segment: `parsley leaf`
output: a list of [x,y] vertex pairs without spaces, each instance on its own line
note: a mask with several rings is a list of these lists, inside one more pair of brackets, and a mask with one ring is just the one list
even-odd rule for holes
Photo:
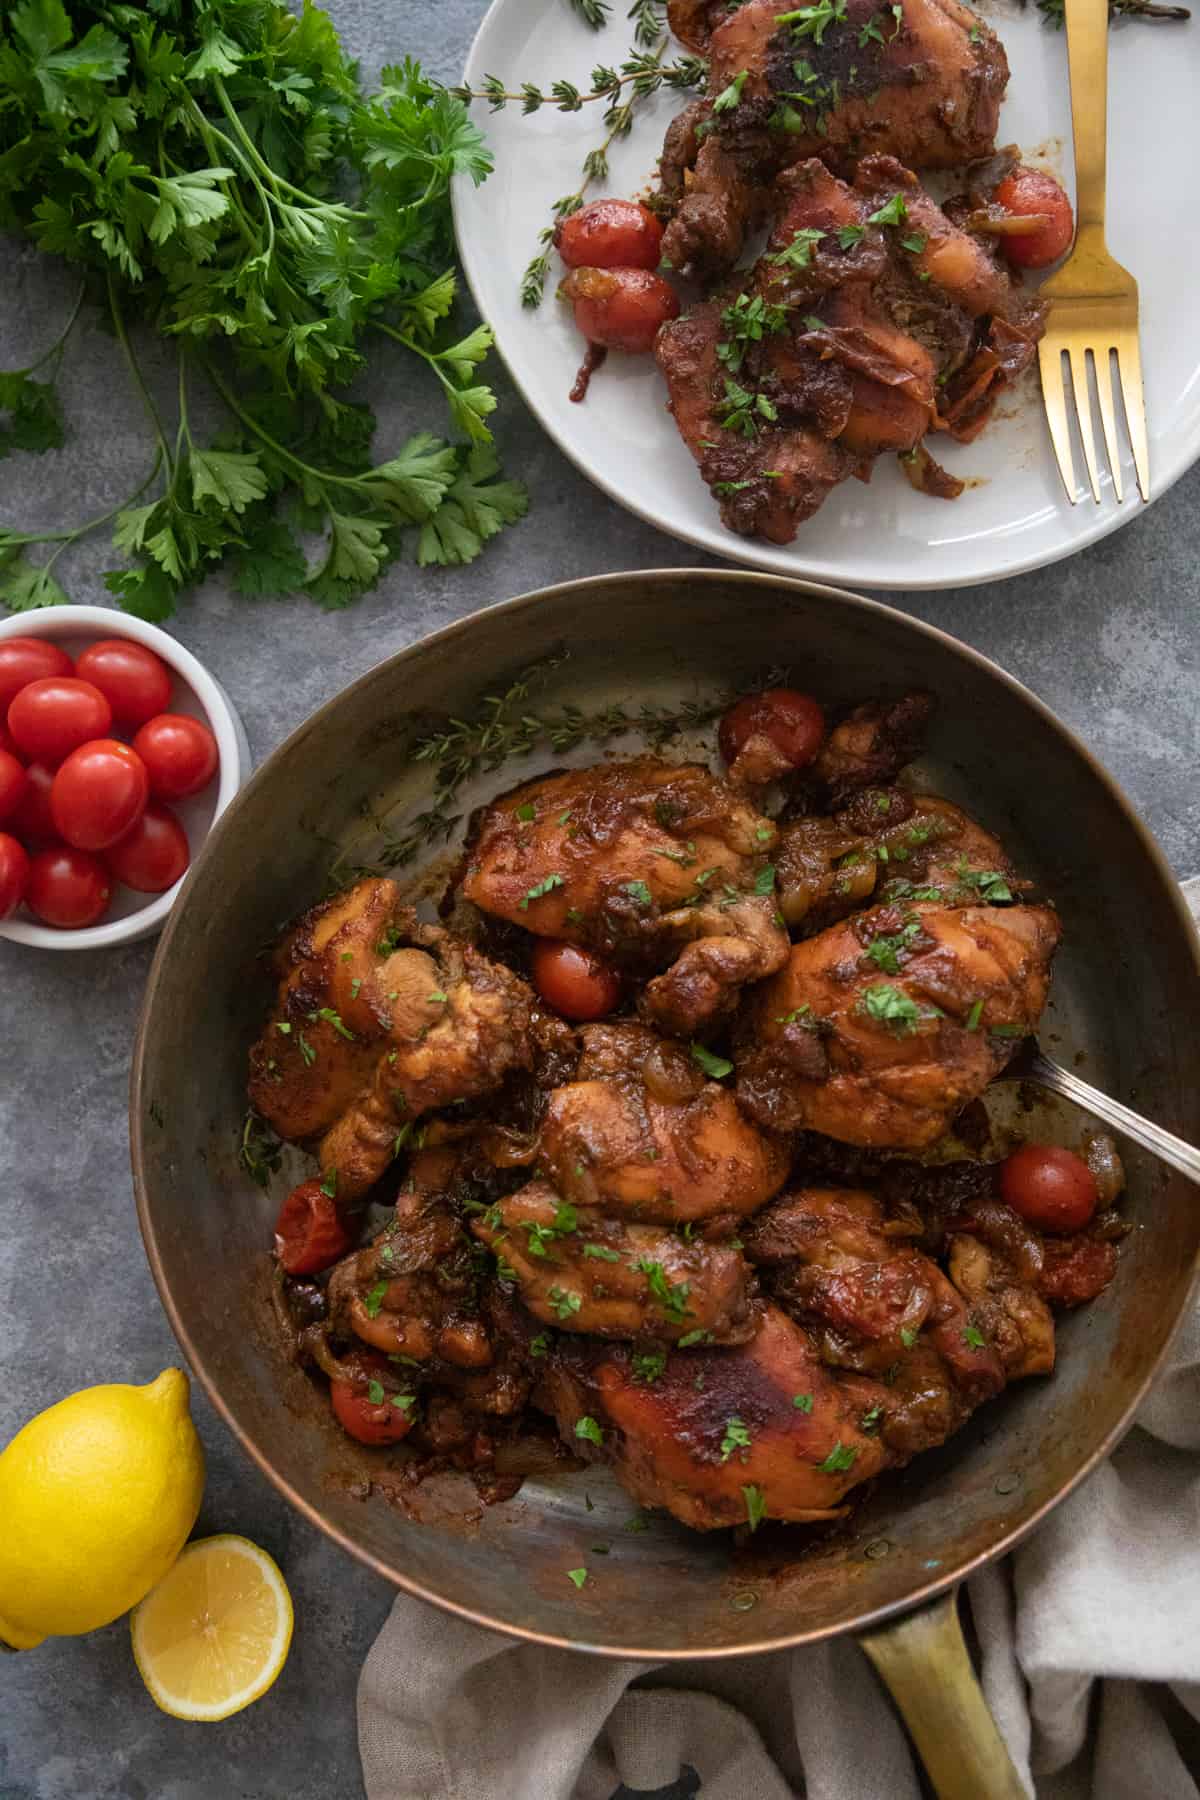
[[711,1052],[703,1045],[694,1041],[689,1048],[691,1057],[708,1077],[715,1080],[721,1080],[732,1072],[734,1066],[732,1062]]
[[753,1484],[742,1486],[742,1492],[750,1532],[756,1531],[766,1514],[766,1500],[764,1490]]
[[596,1420],[590,1416],[585,1415],[576,1422],[574,1434],[576,1438],[589,1441],[598,1446],[603,1446],[603,1433],[602,1429]]
[[838,1473],[848,1471],[852,1466],[858,1455],[857,1449],[850,1446],[844,1446],[839,1439],[823,1461],[817,1465],[818,1472]]
[[806,1414],[812,1414],[814,1402],[812,1393],[801,1393],[793,1396],[792,1405],[799,1411]]
[[720,1460],[725,1463],[736,1449],[743,1448],[748,1449],[751,1444],[751,1438],[748,1430],[743,1421],[735,1415],[727,1419],[720,1451]]

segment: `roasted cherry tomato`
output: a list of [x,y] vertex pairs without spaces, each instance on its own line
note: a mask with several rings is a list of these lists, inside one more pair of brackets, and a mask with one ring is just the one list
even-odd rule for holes
[[722,718],[719,729],[719,748],[727,763],[732,763],[753,736],[766,737],[787,760],[791,767],[799,769],[813,761],[825,737],[825,719],[821,706],[810,696],[788,688],[773,688],[747,697],[737,702]]
[[40,847],[57,844],[60,840],[50,808],[50,797],[55,773],[43,764],[30,764],[26,770],[26,784],[21,798],[6,823],[28,845]]
[[539,938],[532,952],[532,971],[534,983],[541,997],[563,1017],[580,1022],[600,1019],[614,1010],[620,998],[621,982],[617,972],[589,951],[561,940]]
[[30,859],[23,845],[9,833],[0,832],[0,920],[7,919],[26,896],[30,865]]
[[326,1192],[321,1179],[312,1179],[297,1186],[286,1199],[278,1217],[275,1232],[276,1255],[285,1271],[293,1275],[314,1274],[329,1267],[351,1248],[352,1240],[344,1225],[334,1198]]
[[416,1396],[405,1388],[402,1369],[380,1354],[365,1352],[356,1354],[353,1359],[362,1369],[362,1382],[336,1381],[331,1382],[331,1400],[334,1413],[342,1427],[350,1436],[366,1444],[378,1445],[395,1443],[404,1438],[412,1428],[416,1406]]
[[589,341],[613,349],[634,353],[650,351],[660,326],[680,313],[678,297],[662,276],[645,269],[599,269],[590,267],[573,269],[561,285],[560,292],[573,302],[576,325]]
[[72,676],[75,669],[69,656],[55,644],[46,640],[23,636],[14,636],[0,641],[0,714],[6,714],[9,706],[20,690],[32,682],[54,676]]
[[9,750],[0,748],[0,821],[7,820],[19,805],[28,787],[28,779],[24,765]]
[[77,747],[90,740],[106,736],[112,725],[112,712],[108,700],[91,683],[74,677],[58,676],[37,680],[23,687],[8,707],[8,728],[20,754],[55,767]]
[[1019,165],[999,183],[993,194],[994,201],[1012,216],[1044,215],[1046,222],[1029,233],[998,234],[998,246],[1010,261],[1022,268],[1040,269],[1059,259],[1069,247],[1075,234],[1071,203],[1061,184],[1046,172]]
[[144,812],[149,795],[148,771],[135,751],[119,740],[103,737],[80,746],[67,757],[54,776],[50,800],[52,816],[59,835],[71,846],[88,851],[107,850],[132,829]]
[[604,269],[656,269],[660,259],[663,229],[655,215],[638,202],[611,198],[595,201],[561,221],[555,231],[555,244],[563,261],[570,267],[588,267]]
[[144,724],[135,735],[133,747],[146,765],[151,791],[157,799],[177,800],[200,792],[212,778],[218,764],[218,748],[214,736],[202,722],[188,715],[163,713]]
[[123,725],[136,728],[167,709],[171,690],[171,675],[165,663],[145,646],[127,639],[111,639],[90,645],[78,658],[75,670],[80,677],[89,681],[105,695],[111,706],[114,720]]
[[188,839],[175,814],[163,804],[150,801],[136,824],[116,843],[105,852],[105,860],[113,875],[126,886],[138,892],[159,893],[173,886],[188,869],[190,858]]
[[1002,1198],[1028,1223],[1051,1234],[1068,1234],[1082,1230],[1091,1220],[1099,1203],[1096,1179],[1085,1163],[1075,1154],[1058,1146],[1027,1144],[1007,1157],[1001,1166],[1000,1183]]
[[102,862],[93,854],[68,846],[39,851],[30,861],[26,901],[31,910],[44,923],[62,928],[73,929],[91,926],[102,917],[111,899],[112,881]]

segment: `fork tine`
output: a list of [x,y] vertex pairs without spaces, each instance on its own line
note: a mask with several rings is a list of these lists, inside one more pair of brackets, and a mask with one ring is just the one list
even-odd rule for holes
[[1101,498],[1100,493],[1087,366],[1088,351],[1070,349],[1068,353],[1077,419],[1088,477],[1094,501],[1098,504]]
[[1075,469],[1073,460],[1062,363],[1062,345],[1043,338],[1039,345],[1039,362],[1045,411],[1056,459],[1069,501],[1074,505],[1078,499]]
[[1115,497],[1118,503],[1123,502],[1123,486],[1110,362],[1113,352],[1107,348],[1094,352],[1098,403]]
[[1144,503],[1150,496],[1148,450],[1143,385],[1137,327],[1131,333],[1123,334],[1122,346],[1117,349],[1118,370],[1139,490]]

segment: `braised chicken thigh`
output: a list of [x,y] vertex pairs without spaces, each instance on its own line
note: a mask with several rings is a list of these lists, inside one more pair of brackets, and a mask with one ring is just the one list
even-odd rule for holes
[[588,946],[620,965],[642,970],[665,968],[644,990],[642,1005],[648,1017],[673,1035],[690,1035],[731,1010],[742,987],[781,967],[788,944],[761,876],[776,838],[775,826],[704,768],[644,756],[543,778],[515,790],[485,811],[469,849],[461,893],[481,909],[536,934]]

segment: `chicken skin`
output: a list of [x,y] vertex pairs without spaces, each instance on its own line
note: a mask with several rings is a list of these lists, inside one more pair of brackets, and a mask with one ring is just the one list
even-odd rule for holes
[[581,1033],[584,1050],[574,1081],[551,1092],[541,1126],[539,1161],[557,1192],[574,1204],[596,1208],[640,1222],[680,1224],[740,1216],[753,1212],[783,1185],[789,1164],[785,1147],[743,1116],[733,1095],[717,1081],[708,1080],[689,1054],[636,1023],[586,1026]]
[[786,968],[759,988],[739,1022],[735,1046],[738,1100],[751,1116],[772,1130],[812,1129],[849,1144],[922,1150],[942,1137],[959,1111],[997,1074],[1042,1012],[1060,928],[1054,911],[1038,906],[948,908],[927,902],[873,908],[794,946]]
[[724,1244],[685,1239],[661,1226],[634,1224],[562,1202],[549,1184],[537,1180],[472,1220],[471,1230],[513,1271],[523,1304],[538,1320],[563,1330],[608,1338],[739,1343],[754,1333],[751,1274],[740,1253]]
[[638,1380],[628,1351],[558,1344],[540,1394],[568,1443],[578,1448],[577,1424],[588,1417],[602,1429],[601,1455],[610,1462],[623,1486],[643,1505],[663,1508],[694,1529],[709,1530],[770,1518],[801,1522],[838,1517],[842,1500],[852,1487],[876,1474],[891,1460],[880,1438],[861,1425],[879,1383],[844,1384],[823,1366],[808,1335],[778,1308],[767,1307],[755,1336],[742,1346],[724,1351],[673,1350],[655,1379]]
[[647,1016],[672,1035],[690,1036],[731,1011],[743,986],[779,969],[787,953],[787,936],[776,920],[767,860],[776,838],[775,826],[705,768],[641,757],[541,778],[515,790],[485,810],[469,848],[461,894],[480,908],[536,934],[584,945],[626,969],[665,969],[646,984],[641,1004]]
[[891,153],[917,168],[951,168],[989,154],[1009,71],[1002,46],[986,23],[958,0],[903,0],[901,15],[874,0],[836,0],[831,12],[819,14],[811,7],[782,12],[776,0],[745,0],[733,12],[684,0],[671,7],[672,24],[691,47],[703,44],[710,63],[707,111],[691,110],[686,130],[669,133],[660,169],[665,197],[679,199],[662,247],[673,268],[691,275],[717,274],[737,261],[747,234],[770,208],[771,185],[781,171],[806,158],[821,156],[845,165],[873,152]]
[[284,939],[274,959],[280,982],[275,1011],[250,1054],[250,1099],[279,1137],[314,1145],[323,1170],[336,1174],[338,1199],[348,1201],[363,1195],[391,1164],[417,1119],[439,1107],[494,1091],[513,1068],[528,1067],[532,1058],[529,990],[519,978],[446,930],[419,923],[389,880],[365,880],[304,915]]

